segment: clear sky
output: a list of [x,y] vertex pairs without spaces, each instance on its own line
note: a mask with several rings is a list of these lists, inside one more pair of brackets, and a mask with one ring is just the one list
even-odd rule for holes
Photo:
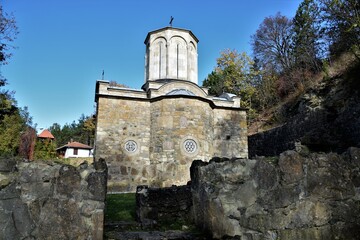
[[9,84],[7,88],[16,92],[15,97],[20,107],[28,106],[30,114],[39,128],[47,128],[56,122],[62,125],[78,120],[81,114],[90,115],[95,111],[94,105],[95,85],[97,79],[101,79],[103,69],[106,80],[115,81],[139,90],[144,82],[144,58],[145,48],[144,41],[148,32],[168,26],[170,17],[174,16],[173,27],[189,29],[199,38],[198,51],[199,85],[213,69],[220,52],[227,48],[245,52],[251,55],[250,36],[254,34],[265,17],[274,15],[278,12],[290,18],[294,16],[300,0],[182,0],[176,1],[160,0],[0,0],[4,11],[11,12],[15,15],[20,32],[14,44],[17,48],[9,64],[1,67],[2,74],[8,79]]

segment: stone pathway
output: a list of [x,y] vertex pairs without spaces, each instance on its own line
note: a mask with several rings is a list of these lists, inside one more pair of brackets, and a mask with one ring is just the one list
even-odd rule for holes
[[140,223],[134,222],[116,222],[112,223],[105,223],[105,239],[110,240],[204,240],[208,238],[200,236],[196,234],[184,231],[176,230],[163,231],[151,230],[151,226],[142,227]]

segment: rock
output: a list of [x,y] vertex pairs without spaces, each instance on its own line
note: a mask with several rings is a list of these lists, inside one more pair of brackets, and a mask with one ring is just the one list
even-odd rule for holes
[[79,191],[81,182],[81,178],[80,174],[75,167],[69,165],[65,165],[60,168],[58,177],[55,180],[55,190],[57,194],[63,195],[67,197],[68,198],[74,198],[78,197],[76,193]]
[[303,176],[303,163],[304,159],[302,158],[300,154],[294,151],[286,151],[281,154],[280,155],[279,163],[279,167],[281,171],[282,181],[286,184],[290,184],[298,182]]
[[[253,134],[248,137],[249,157],[262,156],[273,156],[278,155],[283,151],[296,149],[302,154],[307,154],[311,151],[334,152],[340,153],[353,146],[360,147],[360,99],[358,79],[359,71],[358,73],[359,66],[357,63],[354,68],[357,72],[334,77],[331,81],[325,81],[310,88],[301,97],[288,101],[277,111],[282,121],[277,123],[278,127],[275,127],[269,130]],[[266,125],[266,122],[262,123]]]
[[258,184],[258,188],[266,190],[271,189],[275,187],[277,182],[278,182],[278,174],[274,166],[262,159],[258,161],[257,161],[252,171],[251,175],[254,176],[255,180]]
[[88,184],[88,189],[91,194],[91,196],[89,196],[89,199],[94,200],[100,201],[104,202],[106,197],[106,186],[105,188],[107,181],[107,172],[105,171],[101,172],[93,172],[88,175],[86,179],[86,180]]
[[[14,166],[9,160],[6,164],[2,164],[2,170],[7,170],[0,173],[0,239],[102,239],[103,233],[103,225],[105,202],[107,171],[100,168],[96,170],[93,166],[85,166],[84,164],[76,168],[72,166],[57,164],[51,161],[45,162],[38,161],[30,162],[19,162]],[[88,174],[80,174],[86,170]]]
[[94,161],[94,168],[98,171],[107,171],[108,167],[107,169],[107,165],[105,159],[101,158],[97,161]]
[[16,170],[16,161],[12,159],[0,159],[0,172],[11,172],[15,170]]
[[3,233],[10,231],[7,236],[5,235],[3,236],[9,237],[13,235],[18,236],[24,237],[30,235],[35,226],[33,221],[30,217],[28,210],[28,206],[21,201],[20,199],[16,198],[17,199],[1,200],[0,205],[1,212],[5,213],[3,216],[7,224],[1,225],[5,228],[0,229],[0,238]]
[[4,188],[5,187],[10,184],[10,179],[8,175],[2,174],[0,172],[0,189]]
[[191,169],[191,187],[193,202],[194,219],[197,226],[204,231],[212,234],[211,237],[219,239],[230,237],[244,239],[358,239],[360,231],[360,201],[359,186],[360,180],[358,176],[359,171],[358,162],[360,158],[360,148],[349,148],[346,153],[341,155],[333,153],[314,153],[302,154],[295,151],[287,151],[281,154],[278,163],[270,164],[264,158],[236,161],[211,161],[207,163],[195,162]]
[[5,200],[11,199],[20,198],[21,192],[16,181],[13,181],[4,188],[0,190],[0,201]]

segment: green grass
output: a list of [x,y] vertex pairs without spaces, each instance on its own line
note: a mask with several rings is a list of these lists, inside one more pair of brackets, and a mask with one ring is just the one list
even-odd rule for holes
[[106,222],[119,221],[135,221],[136,213],[136,206],[135,193],[125,193],[123,194],[108,194],[106,198],[106,202],[105,219]]

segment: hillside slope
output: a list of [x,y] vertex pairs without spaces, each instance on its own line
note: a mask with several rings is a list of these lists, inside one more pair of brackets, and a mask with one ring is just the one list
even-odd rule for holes
[[262,126],[266,125],[274,124],[273,120],[275,115],[281,113],[281,118],[276,118],[281,120],[274,123],[278,125],[270,130],[257,133],[250,133],[260,125],[258,121],[249,126],[250,131],[249,140],[249,156],[261,155],[268,156],[276,155],[285,150],[294,149],[296,144],[306,145],[310,150],[319,151],[332,151],[341,152],[350,146],[360,146],[360,64],[358,60],[352,60],[350,63],[341,61],[329,70],[328,75],[316,84],[309,88],[302,94],[272,109],[269,120],[261,123]]

